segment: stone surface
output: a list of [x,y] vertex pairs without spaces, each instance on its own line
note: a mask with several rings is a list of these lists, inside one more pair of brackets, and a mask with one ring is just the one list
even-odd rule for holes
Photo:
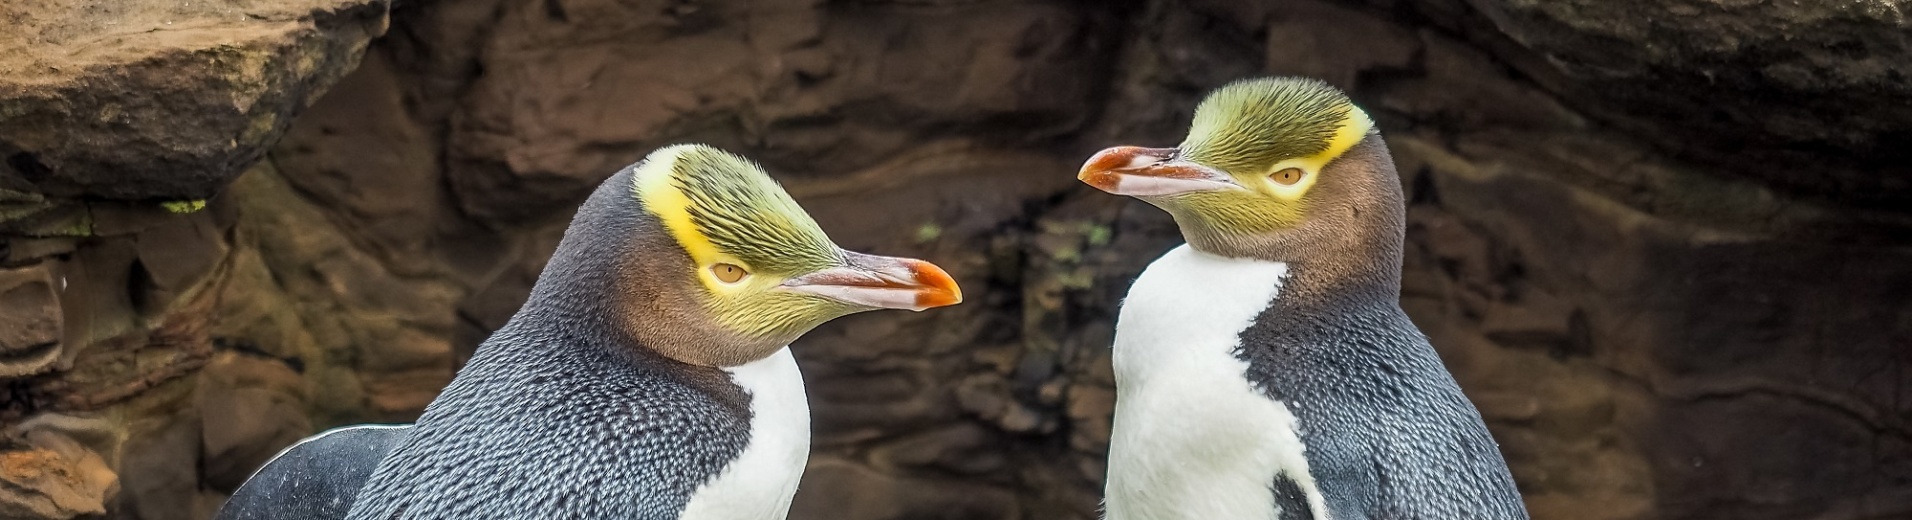
[[303,405],[306,401],[298,372],[277,359],[236,351],[225,351],[215,356],[202,372],[193,406],[201,411],[201,446],[205,484],[225,493],[235,490],[258,468],[279,452],[276,446],[287,446],[310,434],[313,430]]
[[[140,419],[124,424],[127,438],[119,468],[124,489],[119,501],[118,513],[123,517],[146,519],[179,519],[194,518],[195,500],[201,473],[197,465],[201,452],[201,411],[191,406],[192,381],[176,380],[155,388],[126,405],[128,409],[147,412]],[[161,410],[175,411],[171,414],[150,413]]]
[[63,197],[89,196],[122,199],[204,199],[213,195],[274,143],[298,112],[355,65],[362,46],[385,29],[384,0],[294,0],[270,2],[207,0],[198,2],[18,0],[0,6],[0,16],[16,28],[0,36],[0,148],[0,188]]
[[0,377],[17,377],[35,374],[49,369],[60,356],[59,341],[64,328],[58,297],[59,283],[44,266],[35,265],[18,269],[0,269],[0,307],[7,311],[0,315]]
[[[1902,204],[1912,200],[1912,169],[1904,166],[1912,139],[1912,108],[1898,101],[1912,95],[1912,20],[1907,20],[1912,4],[1901,0],[1847,0],[1804,2],[1751,2],[1728,0],[1467,0],[1508,37],[1537,54],[1550,70],[1538,74],[1564,76],[1552,86],[1569,95],[1600,101],[1647,120],[1645,124],[1622,124],[1654,132],[1661,148],[1716,159],[1743,154],[1744,173],[1795,190],[1855,201]],[[1819,155],[1847,155],[1832,171],[1821,171]],[[1790,166],[1756,168],[1761,163]]]
[[[0,518],[207,518],[229,489],[280,446],[309,432],[302,376],[295,370],[236,373],[231,362],[210,363],[215,352],[255,343],[214,337],[215,320],[238,260],[257,257],[257,248],[233,249],[238,206],[220,194],[235,177],[255,164],[309,104],[355,67],[366,45],[385,30],[388,6],[383,0],[123,2],[21,0],[0,4],[10,29],[0,33],[0,288],[0,422],[10,434],[0,451],[10,465],[0,480]],[[85,448],[74,448],[48,435],[79,439]]]
[[[1172,145],[1204,91],[1239,77],[1270,73],[1316,75],[1346,90],[1378,119],[1410,195],[1403,305],[1430,337],[1499,440],[1535,518],[1546,520],[1897,518],[1912,515],[1912,255],[1912,193],[1905,174],[1904,23],[1898,2],[1368,0],[1059,2],[486,0],[400,3],[389,31],[324,95],[385,11],[374,3],[306,1],[253,4],[253,11],[297,14],[195,27],[194,37],[275,35],[291,49],[330,49],[307,73],[279,78],[265,109],[218,112],[147,128],[240,142],[232,151],[171,144],[72,147],[105,159],[152,154],[155,170],[125,169],[128,189],[168,188],[132,198],[203,198],[207,193],[130,180],[145,176],[225,191],[186,214],[65,179],[24,184],[0,174],[0,278],[27,292],[0,290],[0,320],[59,321],[58,357],[31,377],[6,379],[0,422],[20,428],[79,417],[92,428],[48,428],[83,447],[63,463],[96,459],[120,489],[89,487],[61,511],[105,511],[106,518],[204,518],[252,468],[300,436],[345,423],[410,421],[476,346],[521,304],[577,204],[595,183],[661,144],[701,140],[759,159],[845,248],[934,260],[964,284],[966,304],[928,313],[863,313],[821,327],[793,346],[809,386],[816,446],[792,519],[1096,519],[1114,396],[1109,354],[1117,303],[1137,272],[1180,240],[1168,216],[1146,204],[1085,189],[1072,178],[1083,157],[1109,144]],[[65,67],[47,85],[143,68]],[[31,49],[0,51],[0,65],[66,58]],[[81,42],[56,24],[4,37]],[[180,158],[232,160],[231,171],[182,166]],[[112,10],[86,3],[70,19],[108,21]],[[43,97],[21,102],[27,114],[70,109]],[[223,122],[243,119],[290,127],[259,134]],[[138,3],[124,9],[147,19],[176,7]],[[56,4],[29,1],[0,8],[50,14]],[[87,118],[61,129],[35,123],[43,135],[92,129]],[[1,345],[49,345],[43,331]],[[38,453],[15,440],[0,453]],[[0,494],[0,509],[29,504]]]
[[118,490],[117,476],[106,459],[57,429],[13,428],[8,432],[9,440],[21,448],[0,451],[0,512],[5,518],[43,518],[64,520],[89,515],[99,515],[107,512],[106,503]]

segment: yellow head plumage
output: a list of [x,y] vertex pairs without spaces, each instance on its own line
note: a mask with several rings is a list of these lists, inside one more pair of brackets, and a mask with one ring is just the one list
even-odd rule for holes
[[[1324,178],[1360,144],[1377,135],[1372,119],[1341,92],[1318,80],[1302,78],[1260,78],[1235,82],[1215,90],[1198,106],[1186,138],[1176,148],[1154,149],[1128,146],[1106,149],[1089,160],[1078,175],[1083,181],[1111,193],[1135,196],[1171,212],[1191,243],[1198,247],[1238,254],[1270,241],[1272,234],[1301,227],[1325,199],[1344,200],[1379,194],[1372,185],[1376,176],[1343,174],[1346,189],[1328,196],[1317,193]],[[1377,172],[1385,169],[1388,180],[1393,180],[1391,164],[1367,164],[1369,157],[1363,154],[1356,169]]]
[[[677,145],[656,150],[631,172],[629,193],[688,261],[654,262],[648,269],[671,269],[672,280],[653,281],[657,293],[702,308],[695,314],[676,307],[669,312],[703,317],[717,327],[701,338],[724,336],[733,344],[754,343],[756,352],[783,344],[822,322],[849,313],[882,308],[918,310],[960,302],[960,291],[947,273],[922,260],[874,256],[843,250],[833,243],[811,217],[755,163],[725,151],[702,145]],[[710,346],[672,351],[664,345],[667,354],[699,364],[723,364],[730,361]],[[658,343],[702,343],[699,339],[676,338]],[[685,323],[679,327],[697,327],[701,324]],[[640,320],[639,327],[655,327]]]

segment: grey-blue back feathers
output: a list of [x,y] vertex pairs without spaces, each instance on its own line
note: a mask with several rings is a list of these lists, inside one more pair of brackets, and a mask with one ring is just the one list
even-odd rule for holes
[[215,520],[337,520],[345,517],[360,489],[385,455],[408,435],[409,426],[363,425],[334,429],[303,440],[274,457],[243,484],[216,514]]
[[[1441,519],[1526,520],[1523,503],[1495,441],[1430,344],[1395,302],[1399,295],[1388,287],[1359,288],[1334,284],[1315,266],[1295,265],[1281,296],[1241,334],[1240,358],[1249,363],[1248,378],[1271,398],[1288,404],[1298,420],[1310,470],[1334,519],[1436,520]],[[1283,503],[1283,510],[1307,511],[1305,502]],[[1276,482],[1276,501],[1283,502],[1281,482]]]
[[676,519],[698,486],[714,477],[748,442],[747,398],[715,369],[679,371],[666,367],[667,360],[633,361],[614,353],[585,347],[590,339],[538,330],[501,330],[427,411],[411,436],[388,457],[362,492],[350,518],[357,520],[528,518],[551,519]]

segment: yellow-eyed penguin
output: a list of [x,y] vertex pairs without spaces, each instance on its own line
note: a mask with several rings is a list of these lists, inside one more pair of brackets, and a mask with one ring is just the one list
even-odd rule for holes
[[606,180],[581,207],[522,309],[488,339],[413,427],[347,427],[290,447],[245,484],[219,515],[223,519],[600,519],[767,520],[784,518],[809,453],[809,418],[802,380],[786,345],[813,327],[844,314],[883,308],[921,310],[960,302],[959,288],[943,270],[924,261],[843,251],[762,169],[744,159],[704,145],[681,145],[661,149]]
[[1079,179],[1109,193],[1136,197],[1171,213],[1187,242],[1151,263],[1132,286],[1120,310],[1113,354],[1117,394],[1105,493],[1105,514],[1109,520],[1225,519],[1396,520],[1525,519],[1524,507],[1495,441],[1434,350],[1399,306],[1405,207],[1398,175],[1373,121],[1340,92],[1320,81],[1292,77],[1237,81],[1213,92],[1199,105],[1184,143],[1174,148],[1113,147],[1098,153],[1080,170]]

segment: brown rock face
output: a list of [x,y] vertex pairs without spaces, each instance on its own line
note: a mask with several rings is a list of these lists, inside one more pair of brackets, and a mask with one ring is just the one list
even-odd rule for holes
[[98,2],[24,0],[0,3],[8,29],[0,33],[0,246],[0,439],[0,518],[206,518],[224,497],[212,489],[229,489],[279,447],[309,433],[301,375],[273,359],[280,372],[252,367],[225,351],[213,364],[216,343],[238,351],[253,342],[212,335],[224,294],[240,260],[257,256],[257,247],[235,248],[236,203],[216,196],[275,144],[298,113],[356,65],[364,47],[385,28],[387,6],[382,0]]
[[[932,259],[963,283],[968,303],[931,312],[858,314],[820,328],[793,347],[809,383],[815,448],[792,519],[1096,519],[1114,396],[1109,356],[1117,305],[1136,273],[1180,239],[1165,213],[1081,186],[1072,178],[1083,159],[1102,146],[1175,144],[1201,94],[1232,79],[1263,74],[1315,75],[1346,90],[1379,121],[1410,197],[1403,303],[1488,420],[1537,519],[1879,519],[1912,517],[1912,184],[1906,170],[1906,21],[1897,1],[1818,2],[1431,0],[873,2],[525,0],[402,3],[360,63],[357,48],[382,26],[383,5],[345,0],[107,6],[28,1],[0,7],[29,26],[0,39],[0,195],[0,448],[1,468],[0,517],[205,518],[254,467],[299,437],[341,423],[411,421],[476,345],[520,306],[576,206],[595,183],[659,145],[697,140],[759,159],[845,248]],[[86,476],[50,482],[15,467]],[[116,19],[149,23],[136,30],[100,29]],[[208,199],[203,209],[143,201]],[[186,28],[145,32],[179,15]]]
[[[1908,39],[1908,2],[1901,0],[1802,2],[1750,2],[1719,0],[1468,0],[1504,34],[1544,59],[1531,62],[1530,74],[1563,76],[1548,82],[1574,96],[1643,118],[1639,125],[1613,119],[1616,124],[1654,134],[1663,150],[1718,161],[1731,161],[1748,175],[1788,189],[1856,202],[1902,205],[1912,199],[1912,168],[1904,167],[1912,139],[1912,107],[1900,101],[1912,95],[1912,39]],[[1849,164],[1826,165],[1822,155],[1845,155]]]
[[53,280],[45,266],[30,266],[18,269],[0,269],[0,307],[7,310],[6,315],[0,315],[0,377],[17,377],[31,375],[47,370],[59,356],[59,341],[63,326],[58,297],[58,281]]
[[13,28],[0,37],[0,188],[61,197],[87,196],[120,199],[203,199],[212,196],[260,156],[306,106],[352,66],[365,43],[384,29],[386,4],[383,0],[307,0],[274,2],[137,0],[121,2],[19,0],[0,5],[0,14]]
[[9,518],[47,518],[64,519],[107,513],[103,505],[117,490],[117,476],[105,460],[88,448],[57,431],[21,429],[13,433],[26,445],[25,449],[0,452],[0,480],[8,484],[0,489],[0,513]]

